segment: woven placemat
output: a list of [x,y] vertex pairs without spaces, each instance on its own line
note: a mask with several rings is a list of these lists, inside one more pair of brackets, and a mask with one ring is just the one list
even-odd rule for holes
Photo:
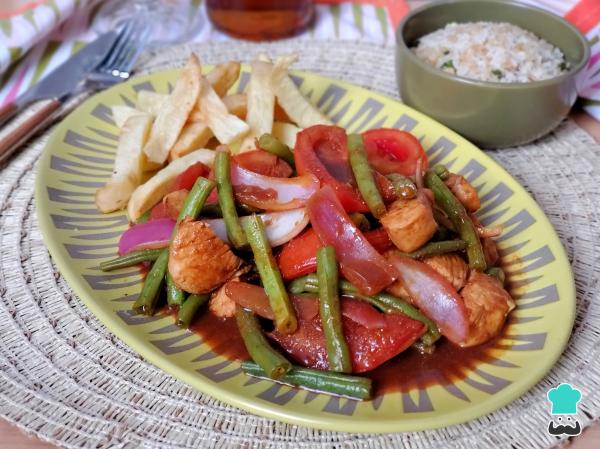
[[[198,392],[141,359],[113,335],[82,305],[53,265],[39,231],[33,200],[36,162],[48,137],[43,135],[0,170],[0,415],[40,438],[65,447],[130,448],[256,448],[310,447],[367,448],[462,448],[483,447],[516,448],[550,447],[562,441],[546,433],[549,414],[546,391],[560,382],[571,382],[583,391],[578,419],[584,427],[600,416],[600,305],[597,291],[600,272],[600,186],[594,174],[600,167],[600,147],[570,120],[542,140],[523,147],[488,152],[529,190],[549,217],[566,248],[575,272],[577,291],[577,313],[575,329],[567,350],[549,374],[524,396],[496,412],[465,424],[427,432],[371,435],[319,431],[254,416],[224,404]],[[145,54],[139,64],[140,71],[150,71],[181,64],[192,48],[208,63],[233,59],[248,60],[261,50],[274,55],[297,50],[301,57],[297,67],[329,75],[397,98],[392,49],[363,43],[339,42],[334,43],[289,41],[271,44],[221,43],[168,49],[156,54]]]

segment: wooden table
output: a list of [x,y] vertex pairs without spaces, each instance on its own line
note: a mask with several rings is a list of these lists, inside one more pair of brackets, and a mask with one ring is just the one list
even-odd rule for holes
[[[0,419],[0,449],[57,449],[54,445],[42,441],[34,437],[28,436],[14,426],[5,421]],[[600,448],[600,423],[596,423],[585,431],[581,436],[574,438],[573,442],[569,445],[569,449],[595,449]],[[594,137],[597,142],[600,143],[600,122],[580,111],[571,113],[571,117],[583,128]]]

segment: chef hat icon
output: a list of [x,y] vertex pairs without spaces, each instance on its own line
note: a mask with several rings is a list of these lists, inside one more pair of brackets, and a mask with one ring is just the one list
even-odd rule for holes
[[548,391],[547,396],[548,400],[552,403],[551,414],[554,415],[562,415],[577,414],[577,404],[581,399],[582,395],[580,391],[567,383],[561,383],[559,386]]

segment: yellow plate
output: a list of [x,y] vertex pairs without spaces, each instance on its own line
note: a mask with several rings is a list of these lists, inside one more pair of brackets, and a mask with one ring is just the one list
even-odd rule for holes
[[294,74],[303,92],[328,116],[351,132],[384,126],[403,128],[421,138],[432,163],[441,162],[466,176],[479,190],[483,205],[480,214],[485,225],[502,225],[505,229],[499,243],[517,304],[508,333],[492,351],[496,358],[479,364],[462,380],[403,393],[387,393],[366,403],[302,391],[263,380],[248,379],[240,371],[239,364],[217,355],[197,336],[173,326],[171,317],[153,318],[132,315],[130,308],[140,289],[140,275],[137,269],[126,269],[106,274],[98,270],[99,262],[115,257],[119,235],[128,227],[125,213],[99,214],[94,206],[94,193],[110,176],[119,132],[111,119],[110,106],[134,102],[137,89],[150,89],[166,93],[178,74],[177,69],[135,78],[94,96],[66,118],[55,130],[40,161],[36,190],[36,201],[40,226],[51,255],[69,284],[91,311],[114,333],[142,356],[167,372],[205,393],[250,412],[295,424],[348,432],[385,432],[412,431],[452,425],[479,417],[509,403],[523,394],[545,375],[562,353],[571,332],[575,307],[574,282],[568,259],[556,234],[541,209],[522,187],[502,168],[477,148],[453,132],[429,118],[392,99],[346,83],[308,73]]

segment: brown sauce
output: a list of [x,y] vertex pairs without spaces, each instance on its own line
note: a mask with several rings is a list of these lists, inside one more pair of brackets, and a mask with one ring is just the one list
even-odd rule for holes
[[[498,347],[501,335],[481,345],[470,348],[461,348],[442,338],[436,345],[435,351],[431,354],[421,354],[415,349],[411,348],[369,373],[361,374],[371,378],[374,386],[373,397],[386,393],[397,391],[406,392],[415,389],[421,389],[434,385],[440,385],[449,384],[465,378],[472,370],[482,363],[488,363],[498,358],[503,350]],[[245,360],[249,358],[234,318],[221,319],[217,317],[207,309],[195,322],[192,326],[192,331],[198,334],[211,348],[215,352],[232,361]]]
[[501,336],[475,347],[462,348],[453,344],[445,338],[440,339],[436,344],[436,350],[431,354],[422,354],[412,347],[395,358],[385,363],[368,374],[373,381],[374,391],[374,397],[386,393],[396,391],[405,392],[415,389],[423,389],[433,385],[441,385],[450,384],[467,377],[470,372],[482,363],[487,363],[496,359],[502,350],[495,348]]
[[[504,350],[500,340],[510,332],[510,314],[503,331],[495,338],[479,346],[464,348],[455,345],[443,337],[437,342],[435,351],[431,354],[422,354],[415,349],[411,348],[372,371],[361,375],[373,379],[373,398],[388,392],[407,392],[411,390],[422,389],[435,385],[447,385],[466,378],[469,374],[480,365],[492,362],[500,358]],[[236,325],[234,318],[224,319],[218,318],[208,310],[191,327],[215,352],[231,360],[245,360],[249,357]],[[507,282],[506,289],[513,294],[511,282]],[[500,264],[506,270],[508,264]],[[517,271],[513,270],[510,274],[515,275]]]
[[200,336],[205,343],[215,352],[230,360],[248,360],[249,356],[244,345],[242,338],[238,330],[235,318],[220,318],[215,315],[208,309],[197,318],[191,327],[191,330]]

